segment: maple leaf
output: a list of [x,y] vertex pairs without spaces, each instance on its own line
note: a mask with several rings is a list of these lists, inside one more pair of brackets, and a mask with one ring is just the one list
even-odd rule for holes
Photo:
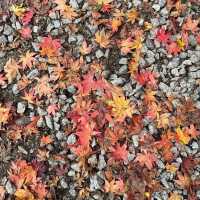
[[189,143],[191,139],[189,135],[188,136],[187,132],[184,132],[179,126],[177,129],[176,127],[176,132],[177,140],[181,142],[183,144],[188,144]]
[[187,16],[186,22],[183,24],[182,29],[186,31],[192,31],[190,32],[194,33],[198,30],[198,26],[199,20],[192,20],[192,18],[190,15],[188,18]]
[[15,60],[16,59],[10,58],[6,63],[5,67],[4,65],[4,70],[6,73],[6,77],[8,80],[9,85],[16,77],[18,73],[19,75],[19,69],[20,67]]
[[171,43],[167,44],[166,48],[167,48],[168,53],[176,55],[181,52],[181,50],[177,43],[177,42],[172,41]]
[[34,14],[33,10],[30,10],[28,11],[24,13],[23,12],[23,16],[21,20],[22,20],[23,25],[25,25],[29,24]]
[[86,55],[90,53],[92,49],[90,46],[88,46],[86,41],[84,40],[82,44],[82,48],[81,46],[80,49],[79,49],[82,55]]
[[0,186],[0,200],[4,200],[5,198],[5,192],[6,192],[3,186]]
[[185,189],[188,188],[189,188],[191,182],[190,177],[186,174],[182,174],[179,172],[177,172],[177,176],[178,180],[175,180],[175,183],[179,185],[180,187]]
[[197,42],[200,46],[200,32],[196,37]]
[[156,87],[156,79],[155,81],[156,74],[154,72],[146,71],[142,71],[144,72],[136,73],[135,76],[135,80],[141,85],[143,85],[141,86],[147,85],[151,86]]
[[112,100],[108,100],[107,103],[111,108],[112,110],[112,114],[116,120],[122,122],[127,116],[132,117],[133,112],[134,110],[134,108],[133,103],[132,105],[128,99],[125,99],[124,95],[118,95],[113,93],[113,98]]
[[121,41],[120,43],[120,47],[121,53],[125,55],[129,53],[130,53],[133,48],[134,43],[133,42],[132,38],[130,37],[129,37],[126,39]]
[[60,108],[55,104],[51,104],[53,105],[49,105],[47,109],[47,111],[49,115],[52,114],[54,116],[58,110]]
[[117,32],[119,28],[122,24],[122,19],[120,18],[114,17],[116,18],[114,18],[110,21],[110,25],[112,29],[112,32]]
[[34,59],[35,53],[31,52],[28,50],[25,55],[21,55],[20,58],[19,63],[22,63],[22,66],[23,70],[27,68],[28,67],[30,69],[34,66],[32,65],[35,59],[35,57]]
[[5,80],[6,82],[6,77],[2,74],[0,74],[0,86],[4,86],[6,84]]
[[196,129],[192,123],[190,126],[185,128],[185,133],[191,137],[192,139],[196,139],[198,135],[199,137],[200,133],[200,132],[196,130]]
[[45,145],[49,144],[53,142],[53,140],[51,136],[47,135],[48,136],[42,136],[40,140],[42,144],[46,144]]
[[166,32],[167,31],[163,28],[159,28],[161,29],[158,29],[156,36],[156,40],[164,44],[167,44],[170,40],[170,34]]
[[143,153],[138,153],[136,158],[135,161],[136,162],[138,161],[139,162],[141,166],[146,166],[150,171],[153,167],[153,166],[157,159],[155,155],[154,154],[154,153],[147,152],[147,150],[144,150]]
[[34,92],[35,94],[34,90],[33,90],[29,92],[25,92],[24,94],[24,98],[23,96],[22,99],[27,101],[28,103],[35,104],[35,97],[36,99]]
[[19,17],[23,15],[26,10],[25,6],[24,8],[22,4],[19,5],[13,5],[10,7],[10,11],[12,11],[15,15]]
[[167,163],[165,167],[167,168],[165,169],[171,173],[177,173],[175,172],[179,169],[178,168],[175,164],[169,164]]
[[91,152],[91,149],[89,145],[79,145],[81,146],[73,147],[71,148],[77,156],[82,157],[88,156]]
[[24,189],[17,189],[14,195],[15,195],[16,199],[17,200],[26,200],[24,199],[31,200],[35,200],[35,199],[32,193],[27,189],[26,190]]
[[49,79],[47,75],[46,77],[45,74],[43,77],[39,79],[40,78],[36,78],[38,81],[37,85],[35,87],[35,93],[39,95],[40,99],[42,96],[50,96],[52,94],[53,90],[50,85],[49,83]]
[[157,119],[158,125],[157,123],[157,128],[167,128],[169,125],[169,118],[170,114],[168,113],[163,113],[165,114],[157,115]]
[[32,38],[32,34],[31,36],[32,31],[30,27],[26,26],[28,27],[24,27],[20,30],[19,31],[21,35],[24,39],[28,39]]
[[78,15],[75,11],[71,6],[66,5],[65,0],[55,0],[55,2],[57,5],[55,9],[60,11],[63,17],[68,18],[66,19],[72,20],[78,16]]
[[131,22],[133,24],[138,17],[139,14],[138,13],[133,7],[130,11],[129,9],[127,13],[127,18],[128,18],[127,22]]
[[176,192],[175,192],[171,194],[168,200],[182,200],[182,196],[180,195]]
[[40,52],[42,56],[47,56],[49,57],[58,56],[60,47],[61,47],[60,40],[58,39],[52,39],[52,37],[50,36],[46,37],[45,36],[40,44],[40,48],[41,48]]
[[105,33],[105,31],[103,28],[101,31],[97,31],[95,34],[95,41],[101,46],[99,47],[106,48],[107,48],[110,42],[110,35]]
[[47,194],[46,186],[40,182],[36,182],[38,183],[36,184],[31,185],[31,189],[36,193],[39,199],[45,199],[45,198]]
[[112,153],[112,157],[117,161],[121,161],[119,160],[125,161],[129,158],[128,157],[127,145],[125,144],[121,146],[120,145],[118,142],[115,146],[116,147],[110,147],[109,149]]
[[2,124],[3,125],[7,123],[10,116],[10,108],[8,107],[2,107],[0,103],[0,128]]
[[33,168],[33,167],[24,160],[16,160],[16,161],[11,163],[11,168],[9,172],[9,179],[16,185],[17,189],[21,188],[23,184],[27,185],[34,184],[37,182],[36,175],[37,177],[37,173]]
[[115,194],[119,194],[125,192],[125,185],[122,179],[118,179],[120,180],[111,180],[110,182],[106,180],[105,179],[105,183],[104,188],[106,193],[110,192]]

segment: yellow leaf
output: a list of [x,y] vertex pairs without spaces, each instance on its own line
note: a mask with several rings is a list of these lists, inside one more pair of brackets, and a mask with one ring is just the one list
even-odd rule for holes
[[33,195],[29,190],[21,189],[17,189],[16,193],[15,191],[16,200],[34,200],[35,199]]
[[133,105],[131,105],[130,101],[123,96],[118,96],[120,95],[113,94],[113,99],[108,101],[107,102],[108,105],[112,107],[112,113],[115,118],[119,121],[123,121],[127,116],[131,117],[133,113],[134,109]]
[[99,47],[106,48],[107,48],[110,42],[110,35],[106,34],[104,30],[103,28],[103,30],[96,32],[95,37],[95,41],[101,46]]
[[129,10],[127,14],[128,20],[128,22],[134,23],[135,21],[138,17],[138,13],[134,8],[130,10]]
[[177,43],[180,49],[184,50],[185,46],[185,42],[184,42],[183,38],[179,38],[178,40],[177,38]]
[[22,4],[19,5],[13,5],[10,7],[10,11],[12,11],[15,15],[19,17],[23,15],[26,10],[25,6],[24,8]]
[[175,193],[172,193],[168,200],[182,200],[182,198],[177,192],[173,192]]
[[178,140],[183,144],[188,144],[189,143],[191,138],[190,137],[190,136],[186,134],[186,133],[182,131],[180,127],[178,127],[177,129],[176,127],[176,132]]
[[176,173],[176,172],[178,169],[176,165],[175,164],[171,164],[167,163],[165,167],[167,168],[165,169],[171,173]]
[[169,114],[167,113],[163,113],[165,114],[158,115],[157,120],[158,124],[157,127],[160,128],[167,128],[169,124]]
[[0,107],[0,126],[1,128],[1,124],[6,124],[8,120],[10,115],[9,116],[10,110],[10,108],[6,107],[1,107],[1,104]]

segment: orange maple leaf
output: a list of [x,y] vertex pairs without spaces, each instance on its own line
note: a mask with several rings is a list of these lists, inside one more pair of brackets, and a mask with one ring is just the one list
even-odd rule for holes
[[44,145],[52,143],[53,141],[52,137],[48,135],[46,136],[42,136],[40,140],[42,144],[46,144]]
[[0,128],[2,124],[3,125],[7,123],[10,116],[10,107],[5,107],[1,106],[1,103],[0,106]]
[[62,16],[70,20],[72,20],[78,16],[78,15],[75,11],[71,6],[66,5],[65,0],[55,0],[55,2],[57,5],[55,9],[60,11]]
[[192,20],[192,17],[190,16],[185,20],[187,21],[183,24],[182,29],[186,31],[192,31],[190,32],[194,33],[198,30],[198,26],[199,20]]
[[189,134],[187,133],[189,132],[186,132],[179,127],[177,129],[176,127],[176,132],[177,140],[183,144],[188,144],[190,142],[191,138]]
[[82,55],[86,55],[90,53],[92,49],[90,46],[88,46],[86,41],[84,40],[81,47],[79,48],[81,49],[79,49]]
[[106,48],[107,48],[110,42],[110,35],[105,33],[105,31],[103,28],[101,31],[97,31],[95,35],[95,41],[101,46],[99,47]]
[[44,37],[42,41],[39,46],[40,46],[41,49],[40,52],[42,56],[46,56],[51,57],[58,56],[60,47],[61,47],[60,40],[58,39],[52,39],[52,37],[50,36],[46,37]]
[[105,179],[105,183],[104,188],[106,193],[110,192],[115,194],[119,194],[125,192],[125,185],[122,179],[118,179],[120,180],[111,180],[110,182],[106,180]]
[[34,59],[35,53],[33,53],[28,50],[25,55],[20,56],[19,64],[20,63],[22,63],[22,66],[23,70],[27,68],[27,66],[30,70],[33,66],[33,63],[35,59],[35,57]]
[[35,199],[32,193],[27,189],[17,189],[14,195],[15,195],[16,199],[17,200],[26,200],[24,199],[31,200],[35,200]]
[[6,78],[8,79],[8,83],[11,83],[16,77],[19,73],[19,69],[20,67],[15,60],[16,59],[10,58],[7,62],[5,66],[4,65],[4,70],[6,74]]
[[133,8],[134,9],[128,10],[127,15],[128,20],[127,21],[132,23],[133,24],[138,17],[138,15],[139,15],[137,11]]
[[113,18],[110,22],[110,25],[112,29],[112,32],[117,32],[119,28],[122,24],[122,18],[118,18],[117,17]]
[[35,99],[36,99],[34,90],[33,90],[29,92],[26,92],[25,90],[24,97],[23,95],[22,99],[27,101],[28,103],[35,104]]
[[191,183],[190,177],[186,174],[182,174],[179,172],[177,172],[177,176],[178,180],[175,180],[175,183],[179,185],[180,187],[185,189],[189,187]]
[[19,32],[24,39],[28,39],[32,38],[32,34],[31,36],[32,31],[30,27],[24,27],[20,30],[19,31]]
[[148,150],[143,150],[143,153],[138,153],[136,158],[135,161],[136,163],[137,161],[141,164],[139,165],[146,166],[150,171],[153,167],[153,166],[157,159],[154,153],[148,152],[146,151]]

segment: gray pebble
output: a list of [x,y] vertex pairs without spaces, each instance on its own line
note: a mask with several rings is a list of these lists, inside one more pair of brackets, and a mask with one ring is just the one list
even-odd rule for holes
[[64,179],[63,177],[60,182],[61,187],[65,189],[68,188],[68,184],[67,183]]
[[13,186],[9,180],[8,180],[5,186],[5,188],[8,194],[14,194],[15,190],[14,186]]
[[96,175],[92,176],[90,178],[90,190],[93,191],[97,190],[101,188],[98,182],[97,177]]
[[45,116],[46,125],[51,129],[53,129],[53,125],[51,117],[48,115]]
[[56,137],[58,140],[62,140],[65,136],[65,134],[63,132],[59,131],[56,133]]
[[70,134],[67,139],[67,144],[69,145],[77,143],[76,142],[76,136],[74,134]]
[[0,38],[0,44],[3,44],[7,43],[7,38],[3,35],[1,35]]
[[23,102],[19,102],[17,105],[17,113],[21,114],[24,113],[24,112],[26,108],[26,104]]
[[107,165],[103,155],[101,153],[99,156],[98,165],[98,169],[101,170],[105,168],[106,166]]
[[13,32],[13,31],[12,27],[6,24],[5,23],[4,30],[3,34],[8,36],[9,35]]
[[34,69],[32,70],[28,73],[27,77],[32,80],[33,79],[39,75],[39,73],[38,69]]
[[70,0],[69,4],[73,7],[71,8],[78,9],[79,7],[79,6],[76,0]]
[[128,58],[121,58],[119,61],[120,66],[121,65],[125,65],[128,64]]
[[95,54],[98,59],[104,56],[104,54],[99,48],[95,53]]
[[93,155],[92,156],[88,158],[88,163],[92,165],[93,166],[95,166],[97,163],[97,159],[95,154]]
[[160,5],[159,4],[154,4],[152,7],[157,13],[160,9]]

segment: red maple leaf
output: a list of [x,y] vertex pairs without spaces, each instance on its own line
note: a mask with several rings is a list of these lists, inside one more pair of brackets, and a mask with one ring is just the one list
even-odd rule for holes
[[121,146],[120,146],[119,142],[115,147],[111,147],[109,148],[112,153],[112,156],[115,160],[120,161],[120,160],[125,161],[128,159],[128,151],[125,149],[127,149],[127,145],[125,144]]
[[154,86],[155,88],[156,84],[156,79],[155,81],[156,74],[152,72],[148,71],[142,71],[144,72],[136,73],[135,78],[135,79],[139,84],[143,86],[147,84],[151,86]]
[[160,28],[157,32],[156,36],[156,40],[164,44],[167,44],[170,40],[170,33],[167,33],[165,29],[164,28]]
[[22,18],[22,22],[24,26],[25,25],[29,24],[32,18],[34,13],[33,10],[28,10],[30,11],[25,12]]
[[21,35],[24,39],[28,39],[32,38],[32,34],[31,36],[32,30],[29,28],[31,27],[24,27],[20,30],[19,31]]
[[49,114],[55,115],[56,111],[58,111],[59,107],[55,104],[51,104],[53,105],[49,105],[47,109],[48,114],[51,115]]
[[171,42],[172,43],[168,44],[166,48],[167,48],[168,53],[176,55],[179,53],[180,53],[181,50],[177,43],[178,42],[173,42],[175,41]]

